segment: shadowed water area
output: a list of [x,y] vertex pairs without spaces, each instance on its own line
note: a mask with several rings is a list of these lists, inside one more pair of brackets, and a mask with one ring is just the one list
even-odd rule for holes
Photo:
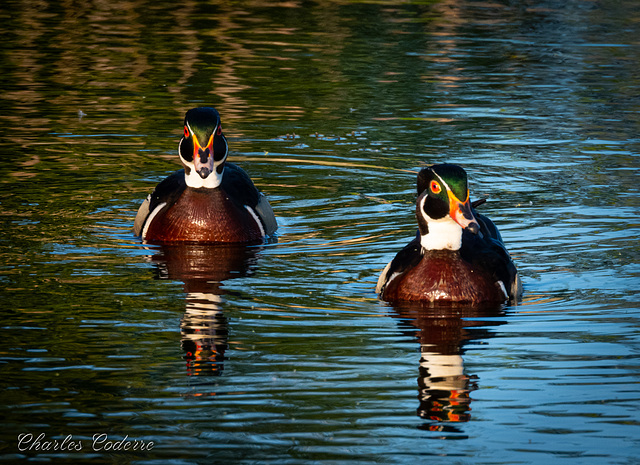
[[[158,464],[215,463],[510,464],[521,463],[636,464],[640,441],[639,251],[640,7],[636,1],[473,1],[183,2],[129,1],[59,2],[5,0],[0,6],[0,298],[3,318],[0,328],[0,462]],[[421,308],[381,303],[373,291],[381,270],[415,234],[415,178],[420,167],[443,162],[457,163],[468,171],[472,199],[488,199],[479,209],[497,224],[521,275],[525,291],[521,304],[492,308]],[[180,167],[177,152],[185,110],[205,104],[218,108],[230,148],[229,161],[242,166],[270,201],[280,225],[276,241],[252,247],[156,246],[143,245],[131,232],[137,207],[158,182]],[[110,450],[121,439],[153,446],[148,450]],[[60,445],[69,434],[81,450]],[[59,450],[44,450],[55,439]],[[35,437],[20,444],[21,433]]]

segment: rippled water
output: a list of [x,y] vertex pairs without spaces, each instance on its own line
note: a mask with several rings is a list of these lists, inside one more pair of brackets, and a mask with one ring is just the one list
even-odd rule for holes
[[[97,2],[78,5],[9,0],[1,5],[0,217],[0,297],[4,314],[0,342],[0,460],[88,463],[423,463],[637,463],[640,365],[638,355],[639,232],[638,209],[640,10],[635,2],[478,2],[470,0],[430,2],[217,3]],[[498,225],[522,275],[526,293],[520,305],[493,309],[394,307],[378,301],[373,290],[380,270],[414,234],[415,173],[424,165],[447,161],[467,168],[473,198],[489,198],[482,208]],[[179,167],[176,151],[185,109],[206,104],[219,108],[233,161],[245,168],[269,198],[280,223],[277,241],[256,247],[158,247],[142,245],[130,232],[137,206],[158,181]],[[138,450],[112,450],[123,439]],[[56,439],[60,450],[43,450]],[[62,441],[69,435],[79,451]]]

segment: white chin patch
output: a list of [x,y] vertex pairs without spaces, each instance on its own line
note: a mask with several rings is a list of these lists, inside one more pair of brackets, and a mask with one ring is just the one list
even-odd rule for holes
[[218,174],[217,170],[215,168],[204,180],[192,167],[191,169],[185,169],[185,179],[187,186],[194,188],[215,188],[219,186],[222,180],[222,174]]
[[429,233],[420,237],[421,246],[426,250],[459,250],[461,247],[463,230],[461,226],[448,216],[440,220],[435,220],[429,219],[428,224]]

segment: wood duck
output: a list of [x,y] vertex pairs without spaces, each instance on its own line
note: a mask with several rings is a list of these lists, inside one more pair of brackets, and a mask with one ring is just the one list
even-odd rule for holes
[[389,302],[402,301],[419,301],[435,303],[499,303],[518,300],[522,293],[522,285],[515,266],[494,223],[486,217],[475,212],[475,207],[484,201],[470,203],[466,171],[459,166],[450,164],[438,164],[421,170],[418,174],[416,212],[419,233],[408,245],[403,248],[381,273],[376,289],[381,299]]
[[258,242],[276,231],[277,225],[271,206],[264,195],[259,192],[246,172],[236,165],[226,162],[228,151],[227,141],[222,131],[220,116],[216,109],[208,107],[200,107],[187,111],[184,121],[184,134],[179,143],[179,157],[185,169],[175,172],[159,183],[139,208],[134,224],[134,233],[146,242],[161,243],[184,242],[221,243]]

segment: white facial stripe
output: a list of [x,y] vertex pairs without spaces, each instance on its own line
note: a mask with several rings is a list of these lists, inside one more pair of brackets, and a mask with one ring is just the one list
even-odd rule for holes
[[[438,178],[441,182],[446,188],[448,192],[451,192],[455,197],[455,195],[448,185],[434,170],[433,172]],[[457,196],[456,197],[457,199]],[[468,196],[467,197],[468,199]]]
[[[191,128],[188,122],[186,122],[186,124],[188,128],[190,133],[196,140],[201,148],[206,148],[207,144],[203,145],[197,138],[196,134],[195,133]],[[216,133],[218,129],[219,125],[218,126],[217,124],[212,133],[213,137]],[[223,134],[223,137],[226,143],[226,139]]]
[[448,185],[436,172],[432,170],[433,173],[437,176],[440,181],[445,187],[448,190],[446,191],[452,192],[449,186]]
[[162,202],[164,203],[159,204],[149,215],[145,223],[144,229],[143,230],[141,236],[142,239],[145,239],[146,235],[147,235],[148,229],[156,215],[166,206],[166,202]]
[[[190,133],[192,136],[192,137],[196,138],[197,141],[197,137],[191,128],[188,122],[186,122],[186,124]],[[198,142],[199,144],[199,141]]]
[[225,143],[225,147],[226,147],[224,155],[221,160],[222,161],[224,161],[226,158],[228,154],[228,143],[226,138],[223,134],[222,137]]

